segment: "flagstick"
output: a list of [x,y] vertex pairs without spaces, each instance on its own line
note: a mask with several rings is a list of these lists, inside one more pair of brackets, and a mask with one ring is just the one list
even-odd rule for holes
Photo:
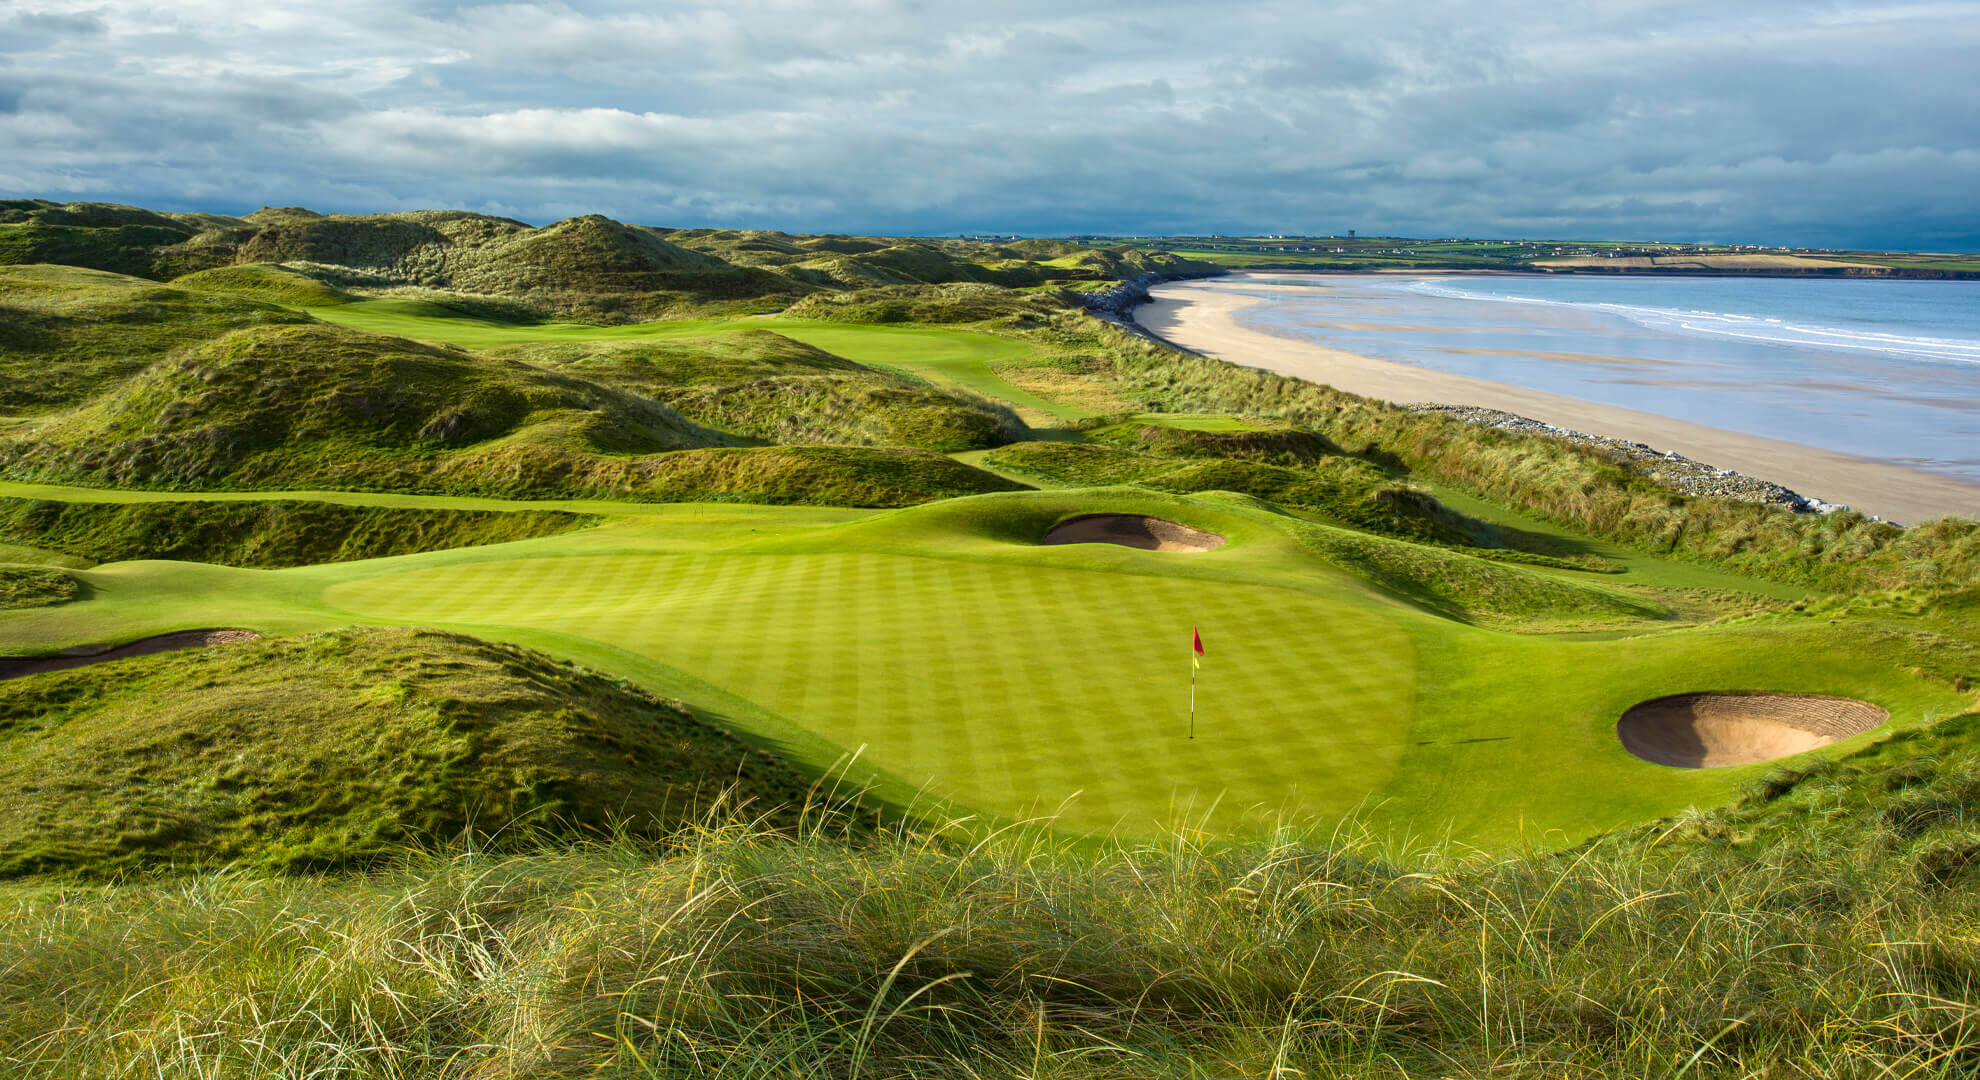
[[1189,729],[1189,739],[1194,740],[1194,720],[1196,709],[1196,685],[1198,665],[1194,651],[1194,640],[1191,649],[1191,673],[1190,696]]

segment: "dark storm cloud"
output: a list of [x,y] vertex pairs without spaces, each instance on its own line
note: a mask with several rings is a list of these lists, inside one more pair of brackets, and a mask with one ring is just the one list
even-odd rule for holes
[[106,198],[164,207],[240,210],[271,202],[350,210],[452,205],[541,220],[592,210],[645,222],[881,231],[1388,231],[1418,234],[1626,236],[1885,246],[1980,247],[1980,72],[1980,3],[1626,0],[1575,7],[1529,0],[1231,4],[1011,2],[968,7],[882,0],[733,0],[727,3],[450,5],[314,0],[252,10],[213,0],[154,5],[26,0],[0,26],[0,189],[11,195]]

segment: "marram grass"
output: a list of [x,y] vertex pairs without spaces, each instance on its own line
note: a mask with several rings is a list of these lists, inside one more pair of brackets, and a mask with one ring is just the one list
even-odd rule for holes
[[1149,841],[1072,844],[1035,822],[988,835],[966,828],[896,830],[849,842],[843,822],[814,817],[794,834],[716,815],[663,848],[610,839],[576,850],[501,858],[464,850],[419,854],[362,877],[282,877],[235,871],[84,887],[12,885],[0,898],[0,1075],[47,1077],[1612,1077],[1939,1077],[1971,1075],[1980,1045],[1973,1000],[1975,893],[1917,874],[1909,860],[1868,858],[1877,847],[1745,850],[1673,839],[1684,823],[1559,855],[1437,856],[1351,832],[1284,831],[1252,842],[1213,841],[1186,827]]

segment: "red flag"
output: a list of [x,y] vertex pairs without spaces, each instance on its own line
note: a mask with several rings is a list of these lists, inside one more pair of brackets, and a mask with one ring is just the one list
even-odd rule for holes
[[1204,648],[1199,631],[1194,627],[1192,628],[1193,638],[1193,653],[1199,656],[1206,654]]

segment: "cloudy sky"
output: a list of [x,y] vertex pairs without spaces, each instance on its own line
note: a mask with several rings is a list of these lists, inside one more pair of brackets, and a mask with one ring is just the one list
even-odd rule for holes
[[0,0],[0,193],[238,213],[266,204],[348,211],[454,206],[545,222],[588,211],[644,223],[903,233],[1267,232],[1682,239],[1953,250],[1980,250],[1980,1],[1418,0],[1315,2],[732,0],[722,3],[393,3],[386,0],[162,1]]

